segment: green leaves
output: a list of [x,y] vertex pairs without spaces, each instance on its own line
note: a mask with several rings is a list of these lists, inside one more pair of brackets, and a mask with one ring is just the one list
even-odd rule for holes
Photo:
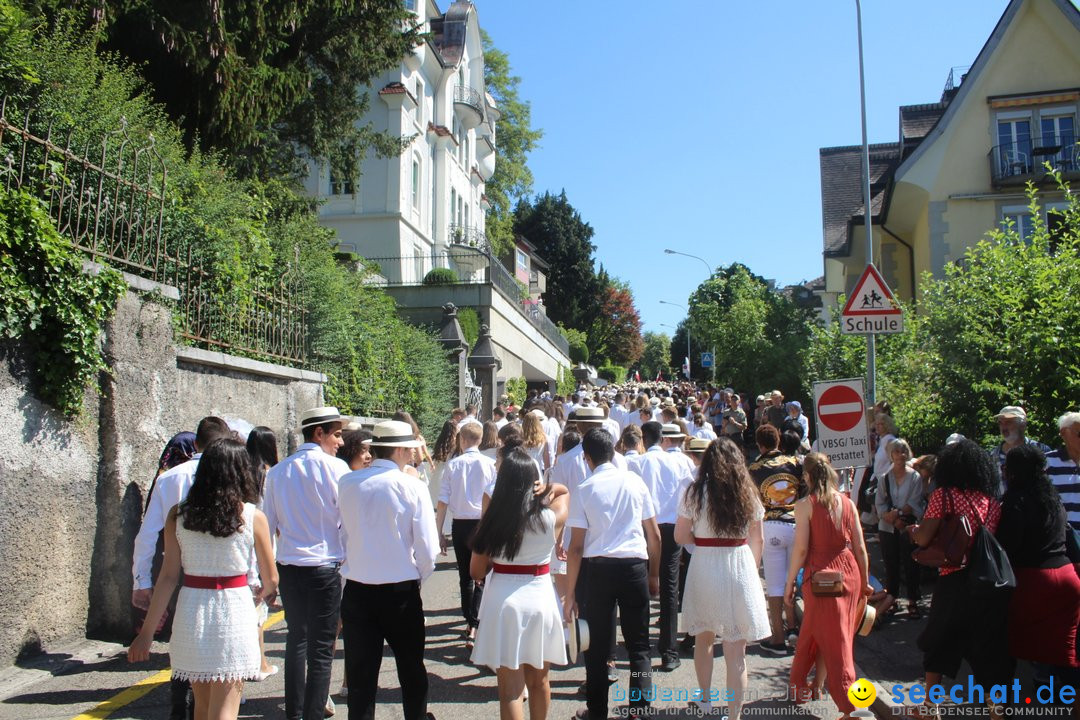
[[97,374],[108,369],[98,340],[126,287],[120,274],[106,267],[95,275],[84,272],[81,254],[56,232],[43,202],[25,192],[0,190],[0,265],[3,277],[0,281],[0,334],[9,339],[22,339],[29,353],[33,381],[42,400],[54,406],[68,418],[80,414],[86,387],[97,388]]

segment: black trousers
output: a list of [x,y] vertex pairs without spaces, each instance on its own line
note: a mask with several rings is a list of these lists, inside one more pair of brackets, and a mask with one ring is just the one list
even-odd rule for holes
[[612,626],[617,606],[621,623],[623,639],[629,656],[630,668],[629,695],[631,707],[647,707],[650,703],[641,697],[651,689],[651,668],[649,634],[650,602],[648,584],[648,566],[646,560],[615,558],[590,558],[588,564],[587,604],[584,609],[584,616],[589,625],[591,637],[589,650],[585,651],[587,703],[589,718],[595,720],[608,718],[608,704],[607,661],[613,636]]
[[333,644],[337,634],[341,597],[341,577],[338,571],[339,563],[320,566],[295,566],[278,563],[279,589],[285,612],[287,627],[284,670],[285,716],[289,720],[323,720],[326,703],[329,694],[333,656]]
[[920,590],[921,566],[910,556],[915,547],[905,532],[898,531],[891,533],[879,530],[879,540],[885,568],[885,585],[887,592],[897,598],[900,597],[901,574],[907,590],[907,599],[917,601],[921,596]]
[[454,519],[452,523],[451,536],[456,559],[459,580],[462,614],[471,629],[478,627],[478,614],[482,596],[482,588],[474,583],[471,577],[470,569],[472,552],[471,547],[471,539],[480,520]]
[[373,720],[384,641],[388,643],[394,655],[402,694],[405,720],[424,720],[427,710],[429,681],[424,663],[425,627],[419,583],[415,581],[384,585],[370,585],[351,581],[346,581],[342,605],[342,614],[346,676],[349,688],[348,699],[349,717],[358,720]]
[[660,585],[660,628],[658,646],[658,651],[662,660],[679,657],[677,644],[678,630],[679,599],[680,591],[679,585],[682,548],[674,540],[674,524],[659,524],[661,538],[660,571],[659,581]]

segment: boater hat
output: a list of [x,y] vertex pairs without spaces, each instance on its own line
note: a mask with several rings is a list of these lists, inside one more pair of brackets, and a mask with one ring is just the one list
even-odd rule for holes
[[684,438],[685,435],[677,424],[671,423],[667,423],[662,426],[662,438],[672,438],[670,439]]
[[416,439],[411,425],[404,422],[391,420],[378,423],[374,426],[372,439],[370,444],[373,448],[377,446],[388,447],[419,447],[423,443]]
[[695,453],[704,453],[712,442],[706,438],[691,438],[689,445],[688,452]]
[[868,636],[874,626],[876,619],[876,607],[867,601],[867,597],[861,594],[855,615],[856,621],[856,632],[861,636]]
[[568,625],[568,642],[569,660],[576,663],[578,661],[579,653],[583,653],[588,650],[590,642],[589,629],[587,621],[581,618],[576,618]]
[[568,421],[580,423],[601,423],[605,420],[603,410],[597,407],[579,407],[572,412]]
[[301,429],[315,425],[332,422],[343,422],[343,419],[336,407],[330,406],[311,408],[303,412],[301,416]]

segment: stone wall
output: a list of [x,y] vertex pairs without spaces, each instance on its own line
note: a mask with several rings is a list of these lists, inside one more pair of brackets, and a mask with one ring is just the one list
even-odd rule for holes
[[[0,464],[0,598],[0,667],[61,639],[84,635],[127,642],[132,634],[130,601],[132,548],[146,497],[163,445],[178,431],[194,429],[201,417],[212,414],[268,426],[278,432],[282,453],[297,447],[298,415],[306,408],[322,404],[322,375],[175,345],[170,309],[153,294],[127,293],[102,338],[110,370],[100,378],[101,396],[88,392],[81,417],[70,422],[37,400],[28,384],[19,345],[7,346],[0,370]],[[172,288],[157,288],[168,296]]]

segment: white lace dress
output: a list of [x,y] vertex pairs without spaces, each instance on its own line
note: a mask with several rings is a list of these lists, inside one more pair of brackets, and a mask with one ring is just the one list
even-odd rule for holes
[[[516,669],[525,664],[541,669],[546,662],[564,666],[567,662],[561,610],[550,573],[539,576],[493,573],[488,575],[479,612],[479,621],[472,658],[473,664]],[[542,512],[543,527],[540,531],[526,530],[520,550],[512,561],[497,557],[491,558],[496,563],[518,565],[537,565],[548,563],[553,553],[555,516],[552,510],[545,508]]]
[[[696,546],[688,568],[681,617],[682,629],[692,635],[704,632],[714,632],[717,641],[743,641],[754,642],[771,635],[764,590],[748,544],[734,547],[718,547]],[[689,493],[680,504],[679,515],[693,520],[693,533],[696,538],[716,538],[717,534],[711,529],[707,516],[707,502],[701,515],[686,502]],[[761,521],[765,510],[758,504],[753,522]],[[730,537],[746,537],[748,528],[741,533]]]
[[[250,587],[242,587],[218,590],[183,587],[179,593],[169,651],[173,678],[198,682],[246,680],[258,677],[261,665],[257,634],[257,616]],[[181,564],[185,573],[196,576],[227,577],[248,574],[254,555],[253,521],[255,506],[246,502],[243,511],[243,525],[238,532],[228,538],[218,538],[206,533],[189,530],[183,527],[183,518],[178,518],[176,533],[180,548]]]

